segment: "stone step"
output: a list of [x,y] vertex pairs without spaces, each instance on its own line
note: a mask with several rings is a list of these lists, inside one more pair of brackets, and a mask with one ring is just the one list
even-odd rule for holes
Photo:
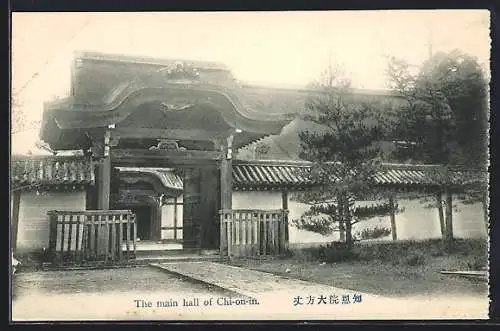
[[153,263],[164,263],[187,262],[223,262],[226,260],[217,255],[213,256],[194,254],[186,254],[184,251],[184,254],[162,254],[138,256],[136,258],[121,262],[113,263],[108,263],[103,261],[87,262],[80,264],[75,263],[66,265],[53,265],[50,263],[42,263],[32,267],[25,266],[18,268],[18,272],[21,272],[37,270],[74,270],[97,269],[124,268],[150,265]]
[[221,261],[225,261],[219,256],[212,256],[190,255],[171,255],[173,256],[165,255],[161,255],[157,256],[144,256],[138,257],[134,260],[136,264],[162,263],[173,262],[193,262],[212,261],[216,262]]
[[183,248],[185,249],[163,250],[155,250],[157,249],[149,250],[136,250],[136,257],[149,256],[171,256],[186,255],[186,254],[190,255],[213,256],[219,255],[219,250],[202,250],[195,248]]

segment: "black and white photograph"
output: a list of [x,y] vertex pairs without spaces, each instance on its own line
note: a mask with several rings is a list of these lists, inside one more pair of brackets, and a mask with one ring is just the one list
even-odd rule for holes
[[11,322],[37,321],[382,320],[485,320],[489,311],[489,214],[490,14],[488,10],[383,10],[175,12],[13,12],[11,17],[10,216],[10,284]]

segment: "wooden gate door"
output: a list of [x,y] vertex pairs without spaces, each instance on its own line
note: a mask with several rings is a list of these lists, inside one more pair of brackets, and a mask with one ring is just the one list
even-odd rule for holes
[[184,171],[183,205],[183,248],[200,248],[200,226],[201,204],[201,190],[200,186],[201,180],[201,173],[199,168],[186,168]]
[[220,195],[219,188],[219,176],[217,166],[210,167],[206,167],[186,169],[184,178],[183,217],[183,240],[184,248],[188,248],[217,249],[219,244],[220,230],[218,223],[219,216],[218,215]]
[[219,216],[220,202],[220,192],[219,188],[220,184],[219,176],[219,171],[216,166],[211,167],[205,167],[200,170],[201,174],[200,178],[201,182],[200,186],[201,210],[200,220],[201,224],[200,232],[201,244],[201,248],[206,249],[218,249],[220,236]]

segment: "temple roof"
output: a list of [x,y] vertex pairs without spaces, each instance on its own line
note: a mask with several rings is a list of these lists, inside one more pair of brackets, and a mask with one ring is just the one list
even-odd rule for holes
[[[230,71],[225,65],[218,63],[170,59],[159,59],[84,52],[75,54],[72,70],[71,94],[67,99],[50,102],[45,105],[43,122],[40,137],[54,149],[69,149],[86,144],[85,130],[113,125],[123,130],[147,129],[152,132],[149,136],[162,135],[172,135],[174,140],[194,132],[203,132],[198,136],[208,140],[232,130],[242,131],[234,142],[234,147],[239,148],[269,135],[279,135],[284,127],[305,110],[305,100],[316,90],[245,85],[235,79]],[[352,100],[382,103],[385,109],[401,102],[401,98],[391,92],[353,89],[348,94]],[[172,132],[170,125],[178,126],[181,121],[185,132]]]
[[[93,53],[76,54],[72,70],[71,94],[68,98],[45,104],[43,123],[40,138],[50,144],[53,149],[67,149],[79,145],[85,144],[85,132],[94,128],[101,128],[112,124],[123,131],[135,132],[139,129],[147,129],[161,134],[163,139],[170,139],[170,130],[181,126],[184,132],[175,134],[186,137],[192,132],[197,133],[202,132],[203,139],[210,140],[236,130],[241,133],[235,144],[243,145],[270,134],[279,134],[282,128],[293,119],[293,115],[285,113],[271,113],[265,108],[247,101],[243,91],[230,72],[225,66],[219,64],[188,61],[146,59]],[[135,114],[137,115],[134,121],[126,120]],[[151,121],[149,115],[153,113],[155,120]],[[151,139],[151,133],[144,133]]]

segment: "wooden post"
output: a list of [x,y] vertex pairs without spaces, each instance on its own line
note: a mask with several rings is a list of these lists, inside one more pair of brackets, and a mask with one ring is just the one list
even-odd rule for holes
[[[174,239],[177,239],[177,198],[175,195],[174,200]],[[159,233],[161,234],[161,232]],[[161,239],[161,235],[160,236]]]
[[226,239],[227,233],[225,223],[225,214],[221,213],[220,212],[219,217],[220,233],[219,248],[219,252],[221,257],[224,256],[224,252],[226,247]]
[[443,198],[441,190],[436,193],[436,200],[438,211],[440,226],[442,239],[443,238],[444,240],[446,231],[445,224],[443,208]]
[[97,175],[98,173],[97,183],[98,199],[97,208],[100,210],[109,210],[110,200],[111,169],[110,150],[109,142],[110,138],[110,133],[107,129],[104,135],[103,147],[104,147],[103,153],[103,157],[101,161],[97,167]]
[[232,144],[234,137],[233,133],[227,137],[225,141],[219,138],[214,140],[215,149],[223,154],[220,162],[219,187],[220,192],[218,205],[219,209],[219,238],[219,249],[221,254],[224,254],[227,246],[227,256],[231,257],[232,253],[233,238],[234,216],[231,212],[232,206]]
[[392,238],[394,241],[397,240],[397,231],[396,227],[395,210],[394,198],[392,196],[389,198],[390,208],[391,208],[390,215],[391,228]]
[[14,191],[12,195],[13,201],[12,215],[11,228],[11,247],[13,253],[17,248],[18,227],[19,221],[19,214],[21,198],[21,191],[17,190],[15,191]]
[[285,250],[288,250],[289,240],[289,227],[288,206],[288,193],[285,189],[283,192],[282,190],[282,208],[284,211],[284,236]]
[[223,147],[224,153],[223,157],[221,161],[220,184],[221,196],[221,203],[220,205],[222,210],[228,210],[232,209],[232,146],[233,134],[227,138],[227,143]]
[[95,186],[91,185],[87,185],[85,188],[86,198],[86,210],[96,210],[97,208],[97,191]]
[[109,210],[110,194],[110,175],[111,165],[109,156],[105,156],[97,166],[98,178],[97,182],[98,200],[97,208],[100,210]]
[[453,201],[452,200],[452,193],[450,189],[451,188],[446,188],[445,191],[446,206],[444,207],[446,208],[445,213],[445,226],[446,232],[445,239],[447,244],[450,246],[453,240],[453,229],[452,210],[453,206],[452,205]]

